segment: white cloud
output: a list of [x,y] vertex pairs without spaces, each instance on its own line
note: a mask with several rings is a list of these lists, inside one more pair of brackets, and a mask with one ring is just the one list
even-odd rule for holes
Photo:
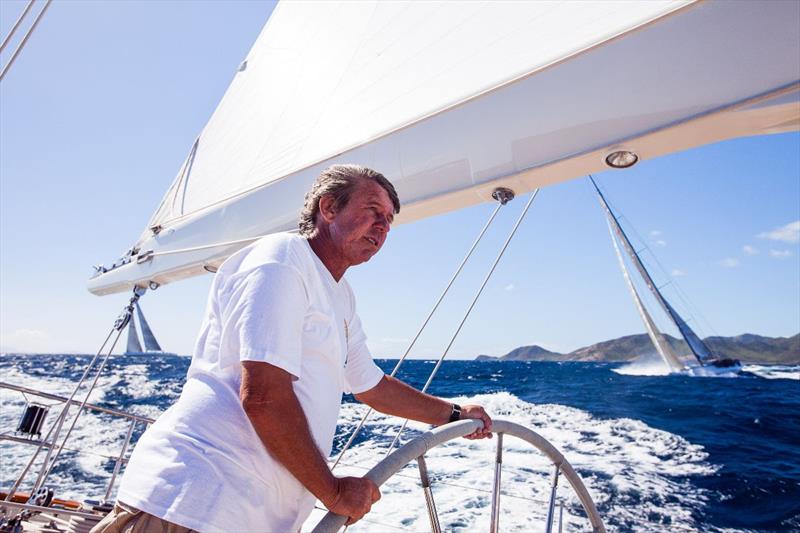
[[658,246],[663,247],[667,244],[665,240],[661,238],[663,232],[659,230],[652,230],[648,233],[650,240],[654,242]]
[[658,237],[662,235],[662,231],[658,230],[651,230],[649,233],[650,237],[654,238]]
[[662,239],[659,239],[654,241],[654,243],[658,246],[663,247],[667,246],[667,245],[666,241]]
[[761,233],[757,236],[760,238],[785,242],[790,243],[796,243],[800,242],[800,220],[785,225],[768,232]]
[[750,245],[744,245],[742,248],[743,253],[747,255],[755,255],[759,253],[758,249]]
[[725,268],[734,268],[738,267],[740,263],[738,259],[729,257],[719,261],[720,266],[724,267]]
[[769,251],[769,255],[774,258],[782,259],[790,257],[792,255],[791,251],[787,250],[780,250],[770,249]]
[[511,283],[504,287],[505,292],[506,291],[512,291],[516,288],[515,287],[513,283]]
[[673,269],[670,274],[673,277],[681,277],[686,275],[687,274],[683,271],[679,269]]

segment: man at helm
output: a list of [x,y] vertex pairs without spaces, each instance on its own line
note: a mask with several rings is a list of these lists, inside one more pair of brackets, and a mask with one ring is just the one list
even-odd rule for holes
[[381,496],[375,483],[363,478],[334,476],[325,460],[331,452],[342,394],[350,391],[360,401],[381,412],[436,425],[463,418],[481,419],[485,426],[467,438],[491,437],[491,420],[482,407],[475,405],[458,406],[421,392],[383,373],[371,358],[355,307],[354,295],[344,276],[348,268],[368,261],[383,246],[400,203],[394,187],[381,173],[356,165],[334,165],[321,173],[306,196],[297,234],[282,233],[267,236],[229,257],[214,277],[201,330],[181,397],[142,436],[131,458],[120,487],[117,507],[92,531],[99,532],[152,532],[225,531],[296,532],[310,513],[316,499],[352,524],[364,516]]

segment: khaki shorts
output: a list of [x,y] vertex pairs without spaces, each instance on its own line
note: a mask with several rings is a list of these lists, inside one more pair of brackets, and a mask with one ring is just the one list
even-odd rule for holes
[[169,522],[118,501],[111,512],[92,529],[90,533],[197,533],[191,529]]

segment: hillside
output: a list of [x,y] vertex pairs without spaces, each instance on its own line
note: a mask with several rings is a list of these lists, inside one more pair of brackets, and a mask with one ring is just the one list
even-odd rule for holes
[[[616,362],[628,361],[656,352],[647,334],[636,334],[601,342],[564,354],[551,351],[536,345],[519,347],[500,357],[494,357],[480,354],[475,360],[523,360],[546,361],[583,361]],[[745,362],[776,364],[800,364],[800,334],[788,338],[782,337],[768,337],[751,334],[745,334],[732,337],[709,337],[704,339],[713,352]],[[686,352],[688,349],[684,341],[665,335],[672,347],[679,352]]]

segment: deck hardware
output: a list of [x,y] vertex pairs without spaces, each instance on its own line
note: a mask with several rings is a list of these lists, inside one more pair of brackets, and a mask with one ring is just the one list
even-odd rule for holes
[[494,189],[492,193],[492,198],[501,203],[501,205],[505,205],[509,202],[515,198],[515,194],[513,190],[503,187],[499,187]]
[[500,492],[501,480],[502,458],[503,432],[498,432],[497,437],[496,454],[492,500],[490,527],[490,533],[498,533],[499,529],[499,510]]
[[150,260],[153,258],[154,252],[153,250],[149,250],[139,254],[136,256],[136,260],[137,264],[141,264]]
[[49,409],[49,407],[38,403],[28,402],[25,407],[17,426],[15,432],[31,437],[41,437],[41,429]]
[[424,454],[417,457],[417,461],[419,470],[421,483],[423,488],[429,518],[431,525],[431,529],[432,533],[441,533],[441,529],[432,492],[430,485],[430,481],[426,464]]
[[555,502],[561,464],[556,463],[552,480],[551,491],[549,503],[546,527],[545,533],[551,533],[553,524],[555,506]]

